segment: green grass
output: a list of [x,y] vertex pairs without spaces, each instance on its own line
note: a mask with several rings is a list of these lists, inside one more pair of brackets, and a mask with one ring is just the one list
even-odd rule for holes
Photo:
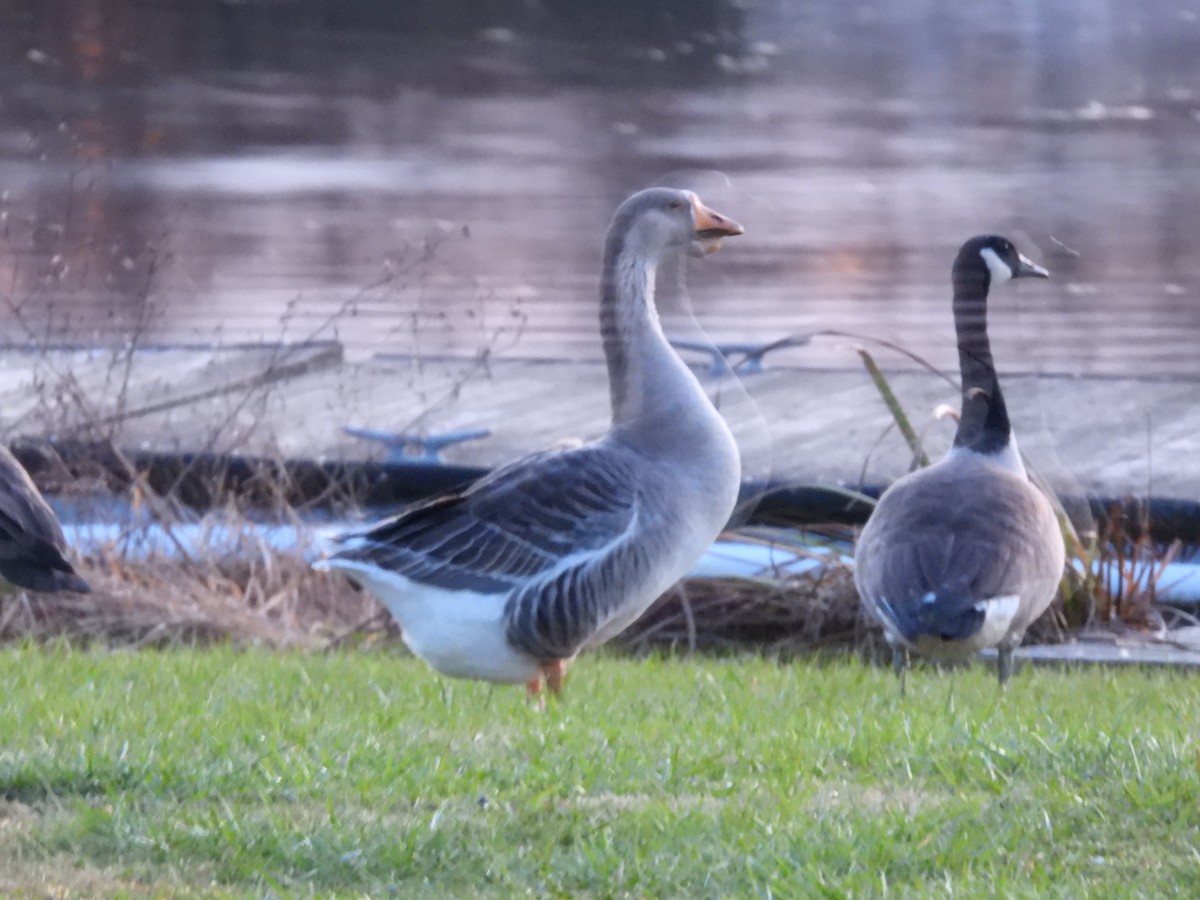
[[687,896],[1198,896],[1200,887],[1200,680],[1182,674],[1132,670],[1020,670],[1004,695],[983,667],[951,674],[915,669],[903,699],[890,672],[852,662],[781,664],[763,660],[630,660],[591,655],[573,666],[565,702],[540,712],[525,704],[521,690],[439,679],[411,659],[385,653],[318,655],[213,650],[132,653],[11,648],[0,653],[0,894],[93,896]]

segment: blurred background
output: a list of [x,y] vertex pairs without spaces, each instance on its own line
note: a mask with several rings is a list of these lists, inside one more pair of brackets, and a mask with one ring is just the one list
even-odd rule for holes
[[[1200,324],[1200,3],[1195,0],[1004,0],[986,5],[912,0],[608,0],[406,0],[0,0],[0,321],[7,343],[120,345],[134,330],[147,342],[212,344],[338,338],[352,357],[388,353],[598,358],[594,299],[603,233],[614,206],[630,192],[668,177],[692,177],[709,202],[743,222],[748,232],[692,272],[691,295],[702,327],[717,340],[768,340],[822,326],[888,336],[944,367],[953,364],[947,273],[957,244],[980,230],[1004,231],[1055,274],[1052,283],[1011,291],[993,320],[999,360],[1007,372],[1195,377]],[[842,343],[818,343],[784,353],[794,365],[855,368],[859,361]]]

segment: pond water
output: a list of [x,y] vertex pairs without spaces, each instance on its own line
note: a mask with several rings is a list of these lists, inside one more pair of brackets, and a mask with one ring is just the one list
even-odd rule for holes
[[[71,504],[55,503],[70,545],[81,553],[102,555],[115,551],[130,559],[179,558],[181,553],[197,559],[209,560],[222,557],[260,559],[266,551],[296,554],[310,562],[322,556],[327,536],[359,522],[332,520],[308,520],[301,525],[253,523],[210,515],[195,523],[179,522],[165,530],[143,512],[117,500],[109,504],[86,503],[82,510]],[[851,543],[804,533],[770,528],[746,528],[749,540],[730,532],[715,542],[693,566],[688,577],[766,579],[798,576],[832,563],[853,566]],[[1159,602],[1188,607],[1200,607],[1200,561],[1193,552],[1183,559],[1161,564],[1152,572],[1147,564],[1139,564],[1131,574],[1139,584],[1155,583]],[[1116,572],[1107,573],[1111,592],[1118,592]]]
[[[611,210],[628,192],[670,176],[744,223],[748,231],[690,273],[697,318],[716,340],[771,340],[795,331],[838,327],[895,339],[941,365],[952,364],[947,271],[958,242],[983,229],[1005,231],[1055,274],[1052,282],[1016,286],[994,304],[993,323],[1002,368],[1024,371],[1194,377],[1200,317],[1200,0],[1011,0],[985,5],[904,0],[539,2],[250,0],[0,2],[0,319],[9,342],[233,342],[338,336],[352,355],[394,352],[596,356],[595,292],[602,234]],[[826,341],[785,353],[800,366],[856,366],[844,342]]]

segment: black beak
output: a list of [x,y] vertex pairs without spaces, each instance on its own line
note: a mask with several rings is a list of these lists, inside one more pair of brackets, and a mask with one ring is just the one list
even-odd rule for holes
[[1035,264],[1021,254],[1018,254],[1018,266],[1013,278],[1028,277],[1033,277],[1045,279],[1049,278],[1049,272],[1044,268]]

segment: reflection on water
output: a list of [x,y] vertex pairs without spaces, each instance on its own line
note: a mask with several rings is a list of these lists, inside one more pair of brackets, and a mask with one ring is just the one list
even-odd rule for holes
[[[746,224],[748,233],[691,275],[694,304],[708,333],[727,340],[772,339],[796,330],[830,327],[880,334],[949,365],[948,267],[958,242],[980,230],[1005,230],[1053,270],[1054,282],[1016,288],[995,303],[994,328],[1005,368],[1091,373],[1192,374],[1200,323],[1200,0],[1015,2],[987,7],[902,0],[743,3],[670,0],[593,4],[581,0],[375,3],[316,0],[38,3],[0,0],[0,289],[6,333],[12,341],[232,341],[338,335],[356,352],[595,354],[594,295],[602,232],[613,207],[629,192],[678,169],[721,170],[733,185],[707,199]],[[797,364],[854,366],[846,347],[829,343],[787,352]]]

